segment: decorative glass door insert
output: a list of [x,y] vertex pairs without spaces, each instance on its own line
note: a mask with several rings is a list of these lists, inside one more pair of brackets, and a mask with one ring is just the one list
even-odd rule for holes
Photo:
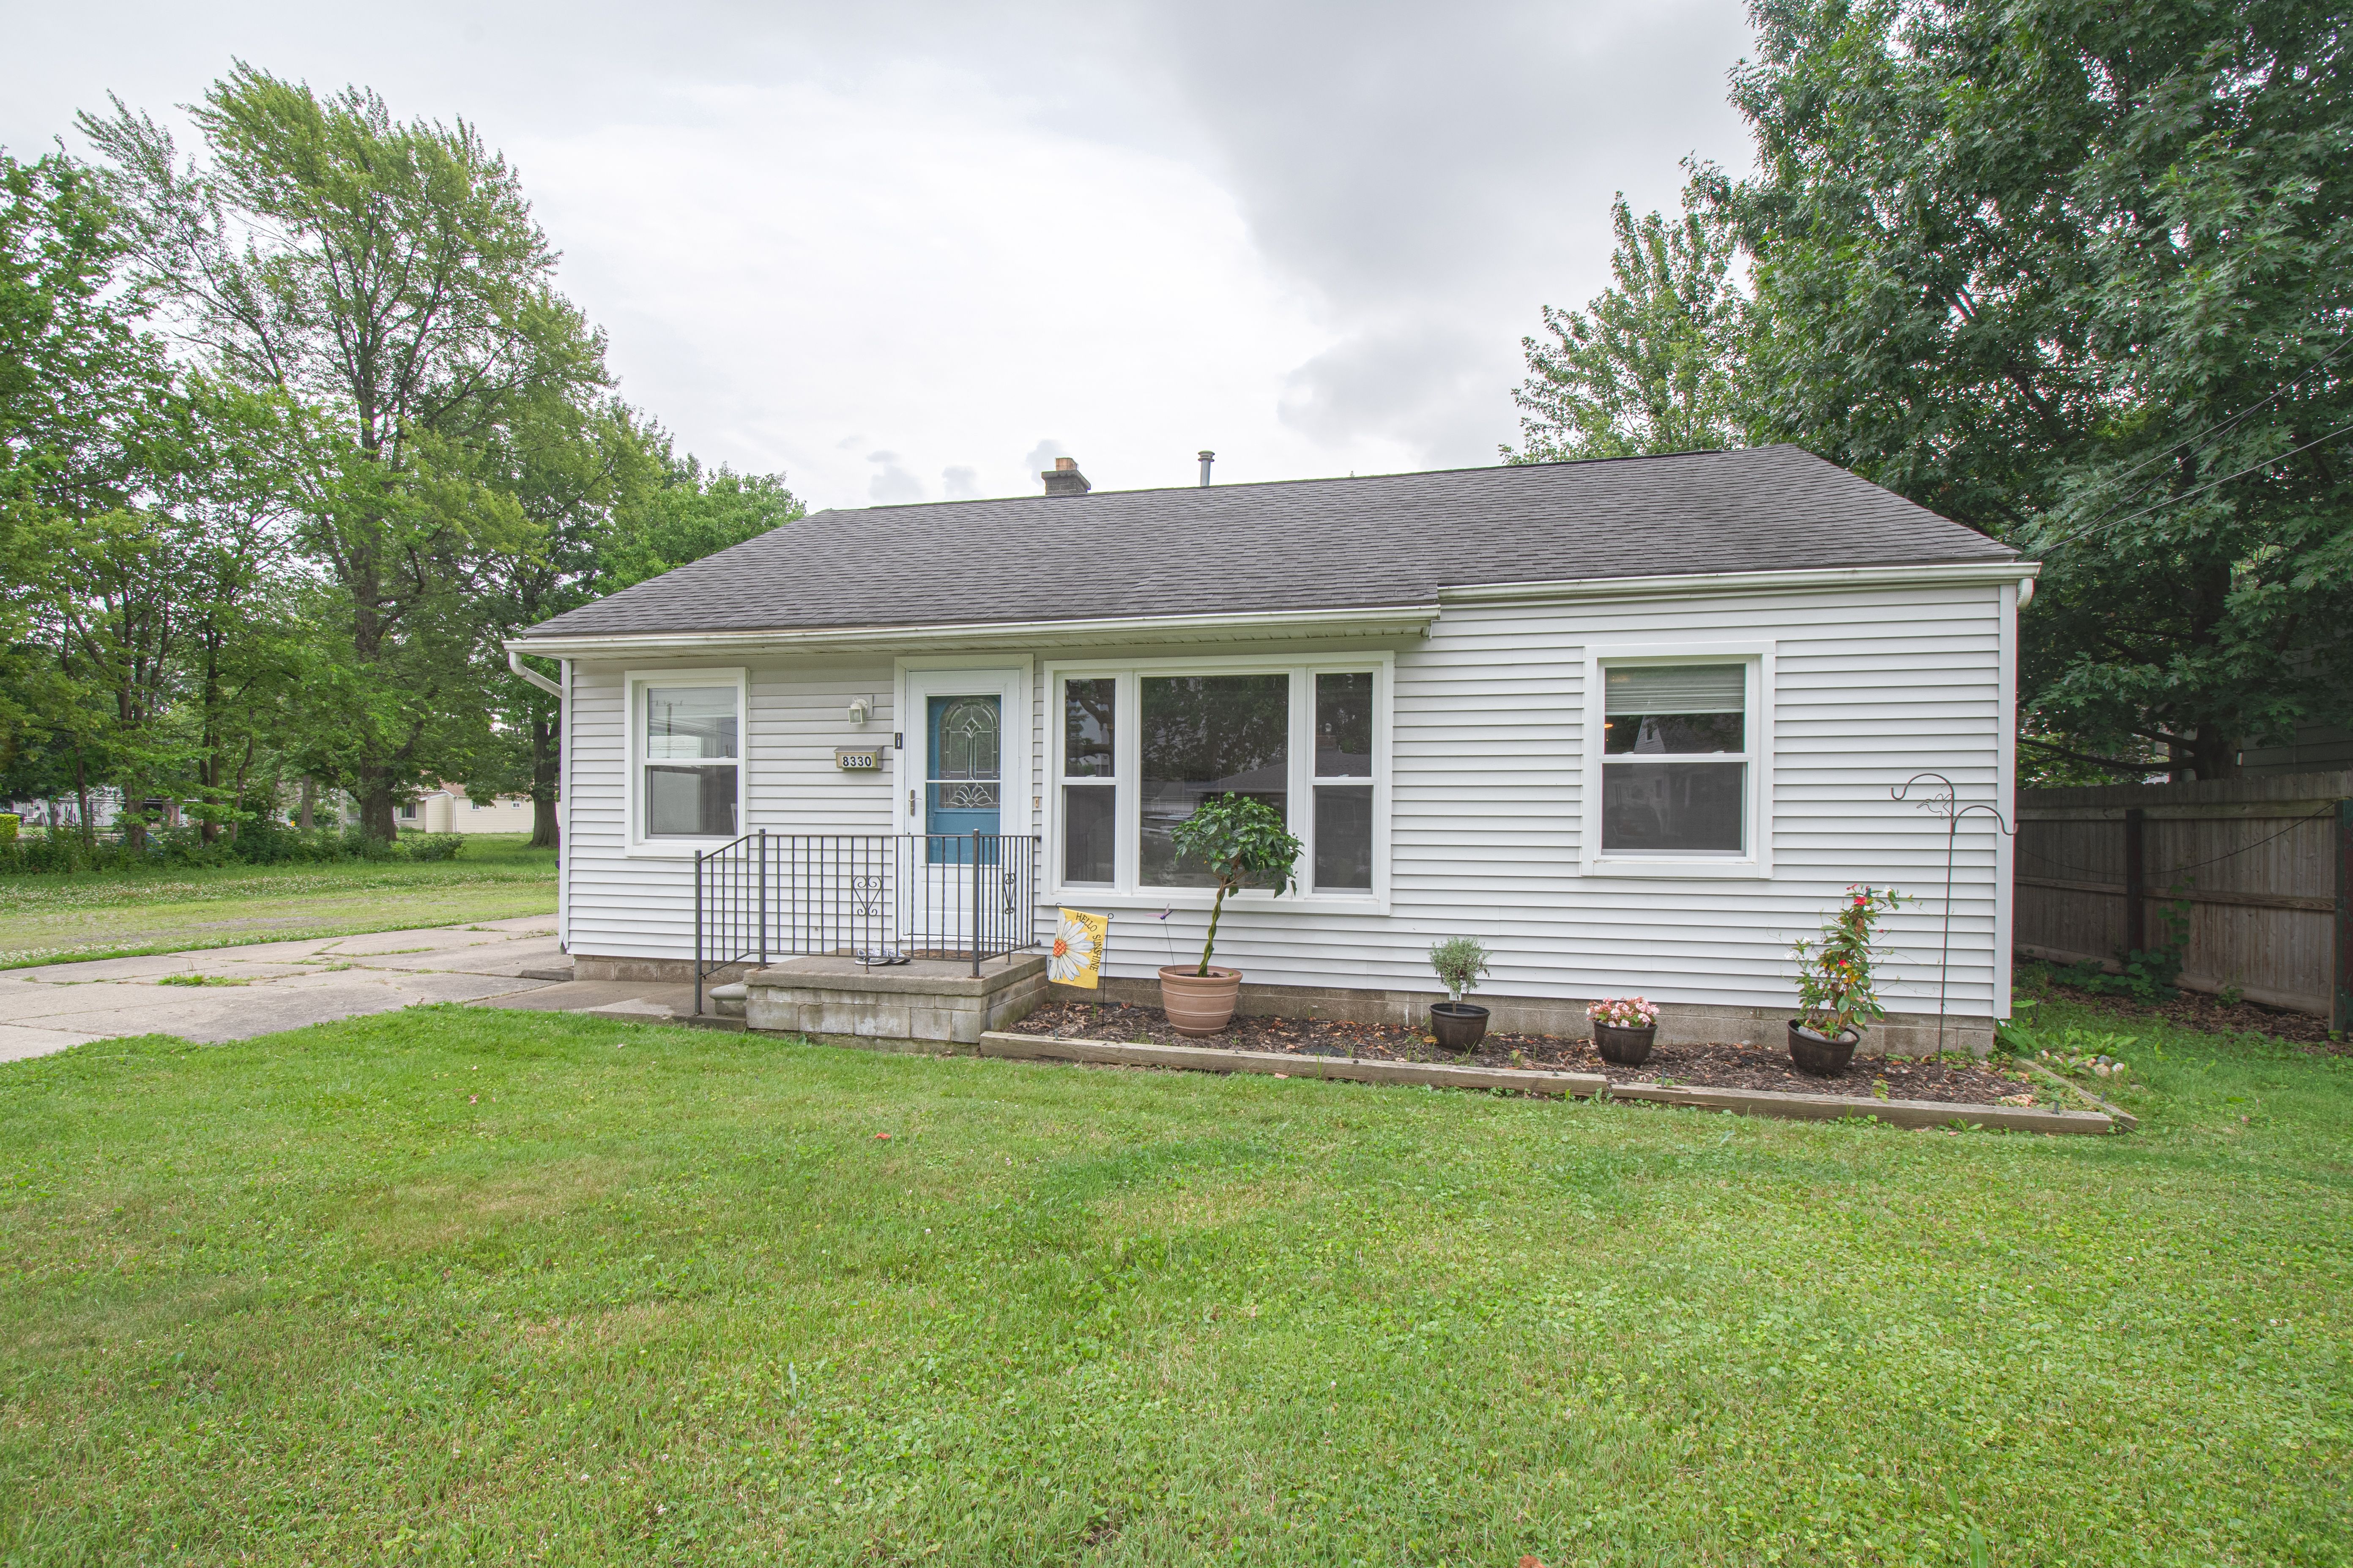
[[[971,857],[970,835],[976,831],[993,837],[999,833],[1002,778],[1002,719],[998,694],[932,696],[928,699],[924,830],[932,838],[928,857],[934,862],[964,863]],[[960,844],[944,836],[965,836]]]

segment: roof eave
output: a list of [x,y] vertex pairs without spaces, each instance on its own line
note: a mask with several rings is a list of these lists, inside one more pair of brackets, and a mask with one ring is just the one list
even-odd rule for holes
[[1498,601],[1537,602],[1569,599],[1708,595],[1815,589],[1849,589],[1913,585],[1972,586],[2034,580],[2042,563],[2013,558],[2009,560],[1613,577],[1442,586],[1437,591],[1440,604]]
[[934,646],[973,647],[1087,640],[1152,638],[1158,641],[1224,640],[1251,636],[1395,637],[1424,635],[1440,612],[1436,603],[1385,606],[953,624],[913,624],[822,628],[742,628],[720,630],[524,635],[506,640],[507,649],[535,655],[567,658],[695,656],[714,653],[754,654],[811,650],[896,650]]

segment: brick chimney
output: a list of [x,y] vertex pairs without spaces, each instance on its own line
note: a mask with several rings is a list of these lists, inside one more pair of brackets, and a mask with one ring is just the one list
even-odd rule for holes
[[1087,494],[1091,489],[1091,483],[1079,469],[1076,460],[1067,457],[1056,458],[1054,468],[1040,472],[1045,484],[1045,494],[1050,496]]

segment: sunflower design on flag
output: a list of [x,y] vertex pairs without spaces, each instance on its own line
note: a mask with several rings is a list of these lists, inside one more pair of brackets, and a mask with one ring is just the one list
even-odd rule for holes
[[1049,974],[1050,981],[1090,989],[1098,988],[1109,917],[1064,909],[1060,910],[1050,952]]

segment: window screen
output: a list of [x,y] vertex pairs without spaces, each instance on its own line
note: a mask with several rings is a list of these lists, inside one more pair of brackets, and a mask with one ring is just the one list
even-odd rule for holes
[[1114,881],[1118,793],[1115,738],[1117,679],[1105,677],[1067,679],[1063,684],[1063,879],[1071,883],[1109,884]]
[[647,837],[733,837],[737,831],[739,738],[736,688],[720,687],[648,687],[644,692],[644,752],[641,780],[644,828]]
[[1140,857],[1142,883],[1150,886],[1211,886],[1215,879],[1206,868],[1180,862],[1173,846],[1172,832],[1206,797],[1230,793],[1264,801],[1279,813],[1287,813],[1290,698],[1290,677],[1284,674],[1156,677],[1141,679]]
[[1606,668],[1605,687],[1602,847],[1605,852],[1736,854],[1744,850],[1748,781],[1746,664]]

